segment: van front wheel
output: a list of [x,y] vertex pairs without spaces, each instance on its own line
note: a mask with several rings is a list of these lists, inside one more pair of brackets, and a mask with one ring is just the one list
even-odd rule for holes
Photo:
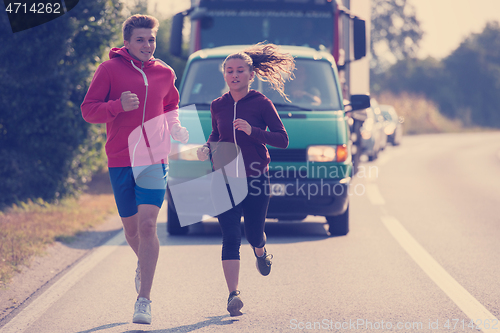
[[189,231],[189,226],[181,227],[179,219],[177,213],[174,208],[171,207],[171,205],[168,205],[167,210],[167,224],[166,222],[167,232],[171,235],[186,235]]
[[326,216],[326,219],[329,226],[329,231],[332,236],[342,236],[346,235],[349,231],[349,205],[346,210],[343,214],[336,216]]

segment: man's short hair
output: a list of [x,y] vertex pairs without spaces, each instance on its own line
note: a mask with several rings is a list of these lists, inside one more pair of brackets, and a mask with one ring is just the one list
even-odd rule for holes
[[137,14],[130,17],[125,20],[122,26],[122,31],[124,40],[130,41],[132,34],[134,29],[140,28],[153,29],[157,33],[159,25],[159,21],[153,16]]

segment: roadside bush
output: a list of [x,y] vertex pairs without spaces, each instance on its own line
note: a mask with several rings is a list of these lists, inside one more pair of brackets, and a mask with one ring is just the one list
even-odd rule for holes
[[397,95],[405,92],[416,95],[424,95],[426,99],[434,101],[441,113],[451,119],[458,119],[466,128],[481,126],[500,129],[500,114],[497,109],[500,102],[500,53],[495,51],[500,49],[500,22],[488,22],[481,33],[474,33],[465,38],[458,48],[442,60],[431,58],[424,59],[410,58],[402,59],[386,70],[379,73],[371,73],[371,91],[375,94],[381,94],[389,91]]
[[91,173],[103,165],[103,132],[101,127],[88,125],[82,118],[80,107],[88,87],[89,81],[106,48],[120,33],[122,3],[116,0],[83,1],[62,17],[37,27],[16,33],[11,32],[7,15],[0,16],[0,79],[0,208],[22,201],[39,198],[48,201],[77,193],[88,179]]
[[442,115],[434,102],[427,99],[422,95],[413,95],[406,93],[395,95],[391,93],[385,92],[376,97],[379,104],[385,104],[392,105],[398,114],[404,118],[403,128],[405,134],[427,134],[432,133],[455,132],[461,131],[463,127],[461,122],[457,120],[451,120]]

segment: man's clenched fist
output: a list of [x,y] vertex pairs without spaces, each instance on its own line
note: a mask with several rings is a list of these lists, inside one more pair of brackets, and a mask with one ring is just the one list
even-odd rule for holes
[[126,91],[121,94],[120,100],[124,111],[131,111],[137,109],[139,106],[139,100],[136,94],[130,92],[130,91]]
[[175,123],[172,127],[171,131],[171,135],[173,139],[181,142],[182,143],[187,143],[189,139],[189,133],[186,128],[177,123]]

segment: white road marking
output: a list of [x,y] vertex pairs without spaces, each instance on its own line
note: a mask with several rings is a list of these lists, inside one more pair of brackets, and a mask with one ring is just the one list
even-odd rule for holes
[[499,324],[495,329],[491,328],[485,328],[484,324],[487,319],[491,323],[500,323],[496,317],[491,313],[451,276],[439,264],[410,234],[400,223],[398,220],[390,216],[382,216],[382,221],[392,235],[412,258],[421,268],[446,294],[469,318],[475,321],[480,320],[482,324],[480,327],[483,332],[500,332]]
[[0,330],[3,333],[23,332],[27,329],[37,320],[60,298],[68,291],[82,278],[101,261],[120,246],[126,242],[123,231],[120,231],[117,235],[112,238],[83,259],[68,272],[18,314],[4,326]]
[[381,194],[377,185],[368,183],[367,185],[366,183],[366,192],[368,197],[370,201],[373,205],[385,205],[385,201]]

